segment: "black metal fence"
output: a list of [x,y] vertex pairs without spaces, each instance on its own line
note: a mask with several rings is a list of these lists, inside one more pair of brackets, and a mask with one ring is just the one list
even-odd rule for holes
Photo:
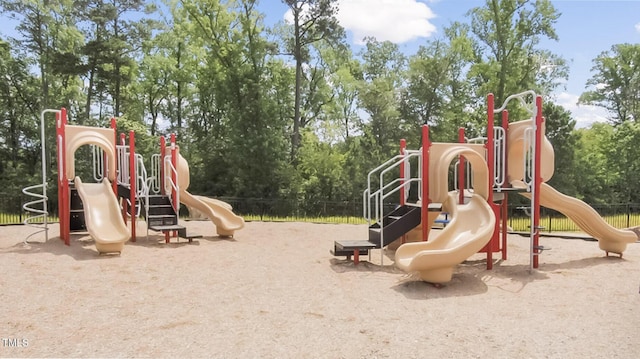
[[[232,205],[235,213],[250,221],[310,221],[322,223],[334,223],[357,224],[364,223],[361,201],[346,201],[342,202],[328,201],[278,200],[251,198],[228,198],[219,198]],[[596,205],[592,208],[611,225],[617,228],[626,228],[640,226],[640,203],[626,204]],[[22,208],[23,204],[33,199],[23,194],[0,194],[0,225],[19,224],[34,214],[26,213]],[[575,223],[558,212],[542,207],[541,214],[541,224],[545,231],[580,231]],[[509,208],[509,225],[513,230],[524,231],[528,230],[530,222],[526,209],[514,206]],[[57,204],[50,199],[48,206],[49,214],[48,221],[52,222],[57,221]],[[397,204],[390,203],[384,207],[386,211],[393,209]],[[185,207],[180,214],[185,217],[189,215]]]

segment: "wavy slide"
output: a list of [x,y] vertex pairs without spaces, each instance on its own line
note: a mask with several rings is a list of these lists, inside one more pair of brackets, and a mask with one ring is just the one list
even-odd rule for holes
[[218,236],[229,237],[233,236],[235,231],[244,228],[244,219],[232,212],[232,207],[227,203],[217,200],[209,198],[190,194],[187,190],[190,183],[190,171],[188,162],[182,155],[178,153],[178,179],[180,190],[180,202],[190,208],[193,208],[200,212],[210,219],[216,227]]
[[633,243],[638,240],[637,236],[634,232],[627,230],[621,230],[611,226],[591,207],[584,202],[576,198],[565,195],[561,193],[546,183],[541,183],[540,200],[542,206],[558,211],[573,221],[585,232],[599,241],[599,247],[606,252],[616,253],[622,255],[628,243]]
[[223,205],[223,202],[205,197],[193,195],[186,191],[180,191],[180,202],[199,211],[205,215],[215,224],[218,236],[228,237],[233,236],[234,232],[244,227],[244,222],[243,218],[234,214],[230,209],[228,204]]
[[450,193],[443,204],[443,210],[450,213],[452,220],[444,230],[435,239],[424,242],[405,243],[396,250],[395,257],[396,266],[407,272],[418,272],[423,281],[438,284],[449,282],[452,278],[454,267],[482,249],[490,241],[495,225],[495,217],[491,208],[484,198],[478,194],[474,194],[469,202],[461,205],[457,204],[457,193]]
[[105,253],[122,252],[125,242],[130,239],[130,233],[123,219],[117,198],[108,179],[103,179],[102,183],[83,183],[79,177],[75,177],[74,184],[82,200],[84,210],[86,227],[89,233],[94,240],[96,248],[99,253]]

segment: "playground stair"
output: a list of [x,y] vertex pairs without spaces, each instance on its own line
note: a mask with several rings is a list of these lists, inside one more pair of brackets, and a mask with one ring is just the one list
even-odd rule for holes
[[[334,249],[331,251],[334,256],[345,256],[349,257],[354,254],[354,264],[358,262],[359,255],[368,254],[369,250],[383,247],[388,245],[420,224],[421,220],[421,208],[416,206],[406,205],[400,206],[383,218],[382,222],[382,226],[378,223],[372,224],[369,228],[369,240],[342,240],[334,242]],[[383,240],[381,244],[381,234]]]
[[147,197],[140,197],[140,204],[146,208],[146,198],[148,198],[148,214],[146,211],[142,211],[144,217],[147,223],[148,228],[152,230],[164,233],[167,244],[169,241],[169,234],[172,232],[177,233],[177,237],[184,238],[190,242],[195,238],[201,238],[201,235],[188,235],[185,226],[179,225],[178,216],[168,196],[162,195],[150,195]]

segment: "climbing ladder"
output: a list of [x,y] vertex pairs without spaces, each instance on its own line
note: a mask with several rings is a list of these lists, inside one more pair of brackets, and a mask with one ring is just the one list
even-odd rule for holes
[[[22,207],[24,211],[32,214],[23,221],[24,225],[30,226],[38,229],[38,231],[32,233],[25,238],[24,243],[28,243],[28,239],[39,233],[45,232],[45,241],[48,241],[48,208],[46,158],[45,133],[45,115],[48,113],[55,113],[57,122],[61,115],[61,111],[48,109],[41,112],[40,120],[41,124],[41,160],[42,180],[40,184],[29,186],[22,189],[22,193],[30,197],[35,197],[35,199],[24,203]],[[37,189],[41,189],[41,193],[36,193]],[[42,218],[42,222],[36,221]]]

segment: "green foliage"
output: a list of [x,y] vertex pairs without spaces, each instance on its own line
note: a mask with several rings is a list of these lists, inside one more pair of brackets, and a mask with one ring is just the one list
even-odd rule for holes
[[[336,19],[336,0],[283,1],[292,11],[294,23],[279,23],[271,29],[265,25],[254,0],[167,0],[161,12],[154,1],[131,0],[35,1],[0,0],[0,14],[18,20],[17,37],[0,39],[0,79],[0,123],[0,185],[13,191],[38,181],[40,158],[39,116],[42,109],[67,107],[73,123],[104,127],[104,118],[117,117],[119,132],[135,131],[138,151],[146,157],[157,152],[158,137],[176,132],[181,151],[191,165],[191,192],[208,195],[277,199],[302,199],[310,214],[319,202],[359,200],[366,185],[368,172],[397,153],[399,140],[404,137],[412,150],[421,147],[421,125],[428,123],[432,141],[457,141],[457,127],[464,127],[468,137],[485,136],[486,93],[493,92],[499,106],[507,95],[530,89],[548,95],[567,75],[566,61],[540,46],[542,38],[558,39],[554,27],[559,15],[549,0],[487,0],[483,6],[470,10],[466,22],[450,24],[438,38],[427,40],[415,54],[405,56],[397,44],[367,39],[361,52],[353,54]],[[584,94],[580,101],[609,108],[616,126],[603,125],[577,130],[569,113],[545,98],[546,131],[556,151],[556,171],[551,184],[590,203],[640,201],[634,176],[640,168],[637,150],[640,131],[635,122],[638,117],[638,45],[623,44],[601,54],[594,62],[593,90]],[[56,172],[53,120],[46,121],[48,167],[52,180]],[[513,121],[529,117],[519,103],[508,106]],[[78,165],[91,163],[79,153]]]
[[576,182],[580,181],[580,178],[575,171],[576,156],[575,152],[579,137],[575,131],[575,126],[576,122],[571,117],[571,113],[560,106],[548,102],[543,104],[543,115],[545,119],[545,128],[546,136],[552,144],[554,149],[555,171],[553,176],[548,183],[561,192],[568,195],[576,196]]
[[608,51],[604,51],[593,61],[594,65],[592,69],[595,73],[593,77],[587,81],[587,85],[591,85],[595,89],[583,93],[580,98],[580,103],[595,105],[607,109],[612,116],[611,120],[615,125],[628,121],[638,121],[640,117],[640,44],[616,44]]

